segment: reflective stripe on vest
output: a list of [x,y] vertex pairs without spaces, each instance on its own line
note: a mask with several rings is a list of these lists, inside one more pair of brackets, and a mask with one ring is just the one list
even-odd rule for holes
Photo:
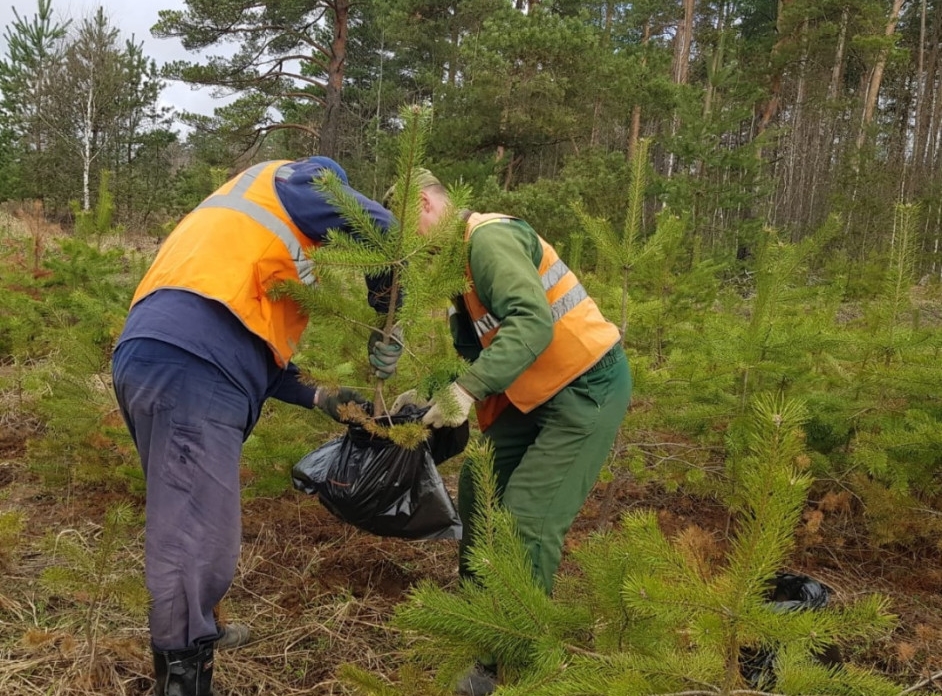
[[[578,279],[558,256],[553,248],[540,238],[545,260],[551,263],[540,271],[541,284],[550,306],[552,321],[554,325],[585,300],[589,299],[589,295]],[[476,321],[473,317],[471,323],[482,346],[486,347],[496,334],[501,325],[500,321],[481,305],[484,311]],[[471,228],[465,236],[469,240],[473,232],[489,224],[497,222],[508,222],[515,219],[497,215],[481,216],[484,220],[475,224],[471,221]],[[560,296],[554,291],[563,283],[572,285]]]
[[289,252],[301,282],[312,286],[317,279],[313,271],[313,261],[309,259],[297,238],[288,226],[273,213],[245,197],[245,195],[257,178],[271,163],[262,163],[254,166],[244,172],[228,193],[217,193],[204,200],[196,209],[218,208],[232,210],[245,215],[277,236],[284,244]]
[[[551,304],[552,319],[554,323],[559,321],[579,303],[588,298],[588,294],[582,284],[578,283],[565,294]],[[560,258],[549,267],[541,277],[542,285],[545,293],[550,293],[556,285],[560,283],[570,270]],[[475,331],[479,339],[500,327],[500,322],[492,314],[488,313],[473,323]]]

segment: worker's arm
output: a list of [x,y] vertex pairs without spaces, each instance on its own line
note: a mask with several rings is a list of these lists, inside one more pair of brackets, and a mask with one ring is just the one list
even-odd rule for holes
[[290,404],[302,406],[308,408],[314,408],[314,400],[316,387],[301,381],[299,368],[293,363],[289,362],[286,369],[281,372],[280,377],[274,389],[268,396]]
[[488,224],[475,231],[470,241],[469,263],[476,292],[483,303],[500,323],[500,328],[490,346],[483,350],[467,372],[458,379],[460,386],[477,399],[505,391],[536,359],[549,345],[553,336],[552,314],[545,295],[538,269],[542,256],[542,248],[535,232],[523,221],[513,220]]
[[313,385],[302,381],[299,368],[293,363],[289,363],[287,368],[281,373],[281,377],[270,396],[284,402],[305,407],[310,409],[319,408],[335,420],[342,423],[348,422],[341,413],[342,407],[347,404],[352,403],[362,406],[368,403],[366,398],[353,389],[348,388],[330,389],[320,389]]

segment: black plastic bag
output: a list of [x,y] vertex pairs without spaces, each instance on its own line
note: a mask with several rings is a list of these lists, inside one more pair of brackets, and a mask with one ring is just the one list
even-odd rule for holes
[[[414,450],[407,450],[386,439],[375,437],[358,425],[350,425],[346,435],[331,441],[308,454],[293,467],[292,476],[295,488],[318,496],[321,503],[338,518],[373,534],[410,539],[461,539],[461,523],[453,503],[435,466],[461,452],[468,442],[469,431],[466,423],[456,428],[434,429],[425,443]],[[396,424],[418,421],[427,409],[407,406],[389,420]]]
[[[817,610],[827,606],[831,590],[825,585],[807,576],[779,572],[774,579],[774,584],[768,594],[769,606],[775,612],[785,612],[803,610]],[[749,686],[754,689],[768,690],[774,687],[776,681],[775,668],[776,651],[768,648],[742,648],[740,655],[740,665],[741,673]],[[832,666],[842,662],[837,646],[831,646],[815,657],[825,665]]]

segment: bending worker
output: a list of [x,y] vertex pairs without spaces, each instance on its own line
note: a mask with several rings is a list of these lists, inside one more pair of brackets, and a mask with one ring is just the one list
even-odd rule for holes
[[[157,696],[210,696],[215,643],[228,638],[214,620],[213,610],[232,584],[240,549],[241,535],[239,463],[243,444],[258,420],[264,401],[270,397],[308,408],[319,407],[338,421],[340,404],[367,401],[350,388],[332,392],[303,384],[291,359],[308,321],[292,299],[272,300],[266,292],[276,282],[290,280],[311,284],[314,278],[307,250],[326,241],[328,229],[351,230],[340,214],[312,184],[327,172],[334,172],[346,186],[347,176],[339,164],[322,156],[294,162],[280,161],[257,164],[226,183],[189,214],[167,238],[136,292],[113,358],[114,388],[121,411],[140,456],[146,480],[145,580],[152,599],[149,617]],[[370,360],[380,378],[392,375],[402,346],[377,342],[375,331],[370,341]],[[369,303],[380,313],[388,311],[388,278],[367,278]],[[381,229],[388,229],[393,219],[381,205],[347,187]]]
[[[493,444],[497,491],[503,506],[512,513],[532,563],[534,576],[549,594],[560,561],[564,537],[595,483],[629,406],[632,381],[617,327],[606,320],[578,280],[549,245],[524,221],[507,215],[467,213],[466,230],[470,290],[455,299],[450,321],[456,350],[473,365],[448,387],[459,412],[433,404],[424,421],[433,427],[464,423],[472,405],[476,405],[479,428]],[[421,171],[419,234],[426,234],[451,206],[448,194],[431,172]],[[474,542],[474,486],[467,461],[459,475],[458,506],[464,529],[459,562],[460,574],[468,577],[467,550]],[[459,693],[490,694],[496,686],[494,665],[479,665],[459,685]]]

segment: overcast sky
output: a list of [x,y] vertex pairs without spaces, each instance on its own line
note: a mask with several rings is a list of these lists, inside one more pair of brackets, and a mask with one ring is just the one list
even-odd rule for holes
[[[184,0],[52,0],[52,9],[61,20],[72,19],[73,24],[80,22],[83,17],[93,15],[99,6],[103,6],[113,25],[120,29],[122,42],[133,34],[138,43],[143,42],[145,54],[157,62],[158,67],[169,61],[179,59],[195,59],[196,55],[185,51],[178,39],[158,39],[151,37],[150,28],[158,21],[158,11],[162,9],[182,9],[185,5]],[[224,104],[222,100],[213,99],[208,89],[194,91],[182,83],[168,82],[160,101],[164,104],[183,110],[211,114],[214,107]],[[13,8],[28,22],[37,11],[37,0],[0,0],[0,55],[5,56],[7,51],[6,28],[14,19]]]

